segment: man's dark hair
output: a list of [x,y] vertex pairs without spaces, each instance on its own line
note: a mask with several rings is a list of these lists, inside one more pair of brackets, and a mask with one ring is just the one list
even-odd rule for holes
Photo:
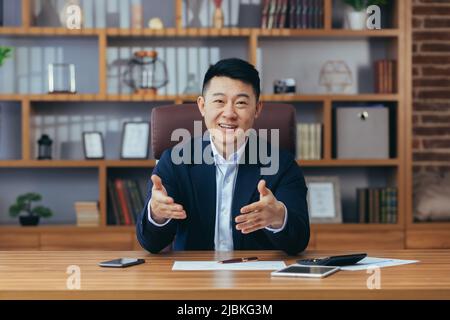
[[255,67],[251,64],[241,59],[235,58],[230,58],[228,59],[224,59],[219,61],[215,64],[209,67],[209,68],[205,75],[202,88],[202,94],[204,94],[206,88],[213,77],[221,77],[219,76],[228,77],[234,79],[239,80],[247,84],[251,85],[254,91],[257,101],[259,100],[260,92],[260,81],[259,74]]

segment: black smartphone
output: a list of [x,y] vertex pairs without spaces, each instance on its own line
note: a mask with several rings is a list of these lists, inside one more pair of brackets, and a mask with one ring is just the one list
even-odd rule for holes
[[100,261],[99,266],[104,267],[122,268],[140,264],[145,263],[145,259],[131,258],[120,258],[112,260],[101,262]]
[[360,253],[358,254],[342,255],[336,256],[332,256],[321,258],[309,259],[305,259],[297,260],[297,263],[301,265],[310,265],[333,266],[344,266],[351,265],[355,264],[367,256],[367,253]]

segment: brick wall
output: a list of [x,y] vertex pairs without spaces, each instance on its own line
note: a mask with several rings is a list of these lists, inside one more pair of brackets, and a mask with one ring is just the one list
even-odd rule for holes
[[413,0],[413,143],[413,157],[415,173],[432,171],[437,172],[450,171],[450,0]]

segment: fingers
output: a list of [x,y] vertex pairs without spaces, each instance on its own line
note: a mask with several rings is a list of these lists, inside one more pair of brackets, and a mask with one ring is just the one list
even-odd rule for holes
[[188,216],[186,216],[186,212],[183,210],[179,211],[169,210],[163,210],[162,213],[163,217],[167,219],[184,219]]
[[256,217],[245,220],[245,222],[240,223],[236,225],[236,229],[242,231],[242,233],[246,234],[263,228],[266,226],[262,218],[256,216]]
[[257,187],[260,194],[260,197],[266,196],[272,193],[271,192],[266,186],[266,184],[265,180],[260,180]]
[[152,180],[154,190],[163,190],[163,187],[161,178],[155,174],[154,173],[151,177],[151,182]]
[[166,204],[161,202],[155,201],[152,199],[151,207],[153,215],[159,218],[170,219],[184,219],[187,217],[186,212],[183,207],[182,205],[174,203],[170,204]]
[[261,210],[266,206],[260,201],[256,202],[255,202],[241,208],[240,212],[244,214],[249,213],[255,211]]
[[241,223],[246,222],[250,220],[254,220],[258,219],[259,215],[258,211],[253,213],[245,214],[238,215],[235,219],[236,224],[237,223]]

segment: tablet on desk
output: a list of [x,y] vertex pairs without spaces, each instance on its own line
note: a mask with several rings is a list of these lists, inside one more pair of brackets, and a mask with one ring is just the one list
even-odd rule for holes
[[278,276],[299,277],[322,278],[326,277],[338,271],[339,269],[338,267],[318,266],[306,266],[298,265],[294,264],[282,269],[275,271],[270,274],[273,276]]

